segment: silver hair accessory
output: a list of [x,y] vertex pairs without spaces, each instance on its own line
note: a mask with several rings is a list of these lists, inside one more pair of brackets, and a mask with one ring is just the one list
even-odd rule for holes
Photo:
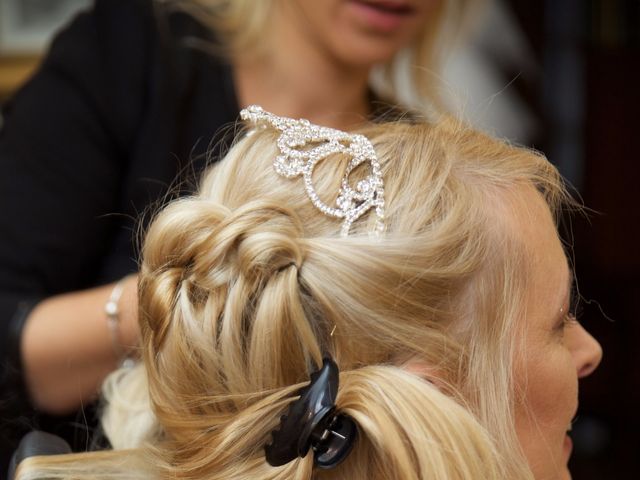
[[[377,219],[372,234],[379,235],[384,229],[384,187],[379,163],[374,148],[367,137],[313,124],[306,120],[281,117],[265,111],[260,106],[252,105],[240,112],[241,118],[258,125],[267,124],[282,132],[276,143],[280,152],[274,161],[274,168],[278,174],[287,178],[294,178],[302,174],[307,194],[314,206],[326,215],[344,219],[341,229],[341,236],[347,236],[352,223],[374,207]],[[312,178],[314,168],[321,161],[336,152],[352,157],[342,178],[335,206],[329,206],[320,199],[315,190]],[[354,189],[349,182],[349,176],[354,169],[364,163],[370,163],[371,173],[364,179],[358,182]]]

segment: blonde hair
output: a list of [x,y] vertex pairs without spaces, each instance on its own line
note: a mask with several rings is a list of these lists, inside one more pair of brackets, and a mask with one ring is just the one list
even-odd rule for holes
[[[523,191],[536,189],[554,213],[566,197],[557,171],[539,154],[505,144],[449,119],[436,124],[402,123],[367,126],[361,131],[371,139],[380,160],[385,183],[386,233],[378,240],[367,235],[375,219],[366,217],[353,224],[350,237],[339,237],[340,222],[320,213],[307,199],[301,180],[280,178],[273,170],[276,132],[261,129],[239,141],[225,158],[206,174],[197,195],[172,202],[156,217],[147,234],[140,276],[140,317],[144,366],[111,375],[106,392],[126,397],[108,404],[105,428],[114,447],[130,449],[54,459],[32,458],[22,463],[18,478],[110,478],[121,461],[119,478],[251,479],[532,479],[514,431],[513,339],[526,288],[526,248],[502,218]],[[322,352],[329,352],[341,368],[337,408],[356,420],[360,434],[349,457],[334,470],[314,471],[312,454],[275,469],[266,463],[263,448],[296,392],[309,378],[309,365],[320,365]],[[324,199],[336,193],[347,159],[335,155],[316,167],[316,189]],[[402,366],[414,358],[427,367],[424,376]],[[132,445],[126,425],[143,425]]]
[[[372,86],[378,94],[397,102],[413,101],[419,104],[411,107],[429,107],[442,108],[438,92],[442,86],[439,74],[441,65],[446,55],[457,42],[472,16],[486,0],[443,0],[434,5],[431,15],[422,27],[420,32],[409,46],[396,54],[390,61],[377,70],[372,82]],[[210,26],[220,41],[213,46],[213,50],[233,58],[241,52],[260,52],[261,47],[265,45],[264,38],[270,16],[278,0],[192,0],[186,1],[162,0],[170,5],[187,10]],[[406,92],[408,86],[410,93]]]

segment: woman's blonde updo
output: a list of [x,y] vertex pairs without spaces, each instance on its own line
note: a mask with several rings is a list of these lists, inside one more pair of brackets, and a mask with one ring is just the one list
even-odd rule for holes
[[[422,478],[426,468],[444,478],[494,478],[504,474],[505,459],[517,453],[496,447],[496,436],[509,437],[508,401],[502,400],[502,414],[497,414],[494,393],[503,391],[508,399],[509,373],[482,371],[483,385],[476,385],[471,362],[500,367],[507,360],[508,346],[490,345],[494,331],[507,328],[508,319],[494,319],[494,324],[453,334],[470,315],[471,286],[477,276],[509,260],[495,242],[506,243],[495,207],[519,184],[530,183],[549,195],[560,191],[556,173],[542,157],[501,144],[448,120],[439,125],[399,124],[369,127],[363,132],[371,138],[382,164],[387,204],[387,229],[383,238],[374,241],[367,233],[373,218],[362,218],[347,238],[339,237],[340,222],[319,212],[307,199],[301,180],[280,178],[273,170],[276,132],[263,129],[242,140],[205,178],[198,196],[173,202],[154,220],[146,239],[139,289],[144,351],[153,409],[164,431],[164,438],[156,443],[157,462],[165,478],[305,478],[311,475],[311,456],[276,470],[265,463],[263,448],[296,389],[308,380],[309,370],[320,365],[323,351],[333,355],[342,370],[338,406],[355,419],[363,433],[350,458],[326,478]],[[324,199],[336,194],[347,159],[336,156],[319,164],[315,177],[316,189]],[[416,356],[433,366],[437,387],[403,371],[398,366]],[[467,334],[476,344],[464,346]]]
[[[534,187],[554,211],[566,197],[557,171],[539,154],[505,144],[448,119],[437,124],[399,123],[368,126],[361,131],[372,141],[380,162],[385,185],[386,229],[379,239],[369,236],[375,215],[366,215],[353,224],[348,238],[339,236],[341,221],[323,214],[310,203],[300,179],[284,179],[273,170],[277,132],[260,128],[238,142],[227,156],[206,174],[197,195],[172,202],[156,216],[146,235],[140,275],[140,317],[144,366],[111,376],[103,425],[115,448],[138,447],[119,458],[135,478],[188,479],[437,479],[442,480],[533,479],[516,440],[513,422],[513,334],[525,292],[526,262],[524,249],[505,221],[515,197]],[[268,465],[263,449],[297,391],[321,363],[323,353],[332,355],[341,370],[337,409],[355,419],[360,434],[349,457],[334,470],[314,471],[312,454],[278,468]],[[335,199],[348,158],[333,156],[317,166],[314,177],[316,192],[330,203]],[[137,398],[128,412],[125,400],[128,391]],[[132,388],[147,381],[148,389]],[[353,181],[365,173],[355,170]]]

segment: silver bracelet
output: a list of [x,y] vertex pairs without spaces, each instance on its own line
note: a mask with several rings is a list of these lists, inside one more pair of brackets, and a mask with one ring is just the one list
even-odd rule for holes
[[104,308],[105,313],[107,317],[107,324],[110,332],[113,350],[116,357],[120,363],[121,367],[131,366],[133,361],[123,347],[120,338],[120,314],[119,301],[123,293],[125,281],[130,277],[126,276],[116,283]]

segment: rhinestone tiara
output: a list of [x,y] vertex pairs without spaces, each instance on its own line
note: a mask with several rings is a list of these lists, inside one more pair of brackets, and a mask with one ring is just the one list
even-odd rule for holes
[[[313,205],[325,215],[344,219],[341,228],[341,236],[348,236],[351,224],[371,209],[375,209],[376,221],[374,229],[371,233],[378,235],[384,231],[384,187],[379,163],[374,148],[367,137],[313,124],[306,120],[281,117],[265,111],[259,105],[252,105],[240,111],[241,119],[257,125],[269,125],[281,132],[277,140],[277,145],[280,153],[274,161],[273,165],[278,174],[287,178],[293,178],[302,175],[306,192]],[[328,205],[321,200],[315,190],[312,177],[315,166],[327,157],[337,153],[350,156],[351,160],[341,180],[341,185],[334,206]],[[353,187],[349,184],[349,176],[354,169],[364,163],[369,163],[371,168],[370,174]]]

